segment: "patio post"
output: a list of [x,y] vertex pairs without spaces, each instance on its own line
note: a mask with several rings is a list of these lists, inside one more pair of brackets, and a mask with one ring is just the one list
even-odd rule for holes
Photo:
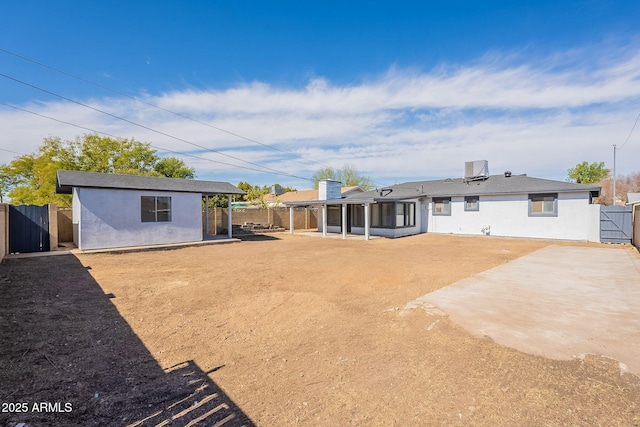
[[327,233],[327,206],[328,205],[324,204],[322,206],[322,234],[323,238],[326,237]]
[[347,204],[342,204],[342,239],[346,239],[347,237]]
[[209,197],[207,194],[205,197],[205,235],[209,235]]
[[289,220],[290,224],[290,234],[293,234],[294,232],[294,206],[290,206],[289,208],[290,216]]
[[228,195],[228,237],[232,239],[232,196],[233,198],[232,194]]
[[370,238],[370,204],[365,202],[364,207],[364,212],[365,232],[365,240],[369,240]]

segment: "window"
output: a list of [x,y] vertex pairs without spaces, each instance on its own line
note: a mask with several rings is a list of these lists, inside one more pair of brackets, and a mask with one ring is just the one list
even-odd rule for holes
[[171,222],[171,197],[147,196],[141,196],[141,222]]
[[351,225],[357,227],[363,227],[364,225],[364,206],[362,205],[350,205],[351,207]]
[[341,205],[327,205],[327,226],[341,226]]
[[529,216],[557,216],[558,212],[557,203],[557,193],[551,193],[547,194],[529,194]]
[[479,196],[466,196],[465,199],[464,211],[479,211]]
[[415,226],[415,203],[396,203],[396,220],[395,227],[408,227]]
[[394,228],[394,203],[384,202],[386,203],[379,203],[371,205],[371,227],[388,228]]
[[447,198],[433,198],[433,203],[432,214],[438,216],[451,216],[451,197]]
[[415,226],[415,203],[397,203],[385,202],[385,203],[371,204],[371,226],[381,228],[394,228]]

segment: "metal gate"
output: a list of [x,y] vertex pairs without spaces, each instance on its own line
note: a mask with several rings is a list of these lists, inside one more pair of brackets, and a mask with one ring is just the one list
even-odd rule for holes
[[632,210],[631,206],[607,206],[601,205],[600,220],[600,241],[612,243],[631,243],[632,237]]
[[9,205],[9,253],[19,253],[42,252],[50,250],[48,209],[47,205],[43,206],[27,205],[14,206]]

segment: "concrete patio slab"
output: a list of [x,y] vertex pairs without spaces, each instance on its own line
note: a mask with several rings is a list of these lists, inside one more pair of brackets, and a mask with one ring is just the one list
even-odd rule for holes
[[404,309],[424,308],[431,315],[447,315],[454,321],[475,335],[491,337],[495,342],[521,351],[554,359],[568,359],[594,354],[612,358],[620,362],[621,369],[640,375],[640,258],[640,254],[632,247],[578,247],[553,245],[542,249],[508,263],[459,281],[410,302]]

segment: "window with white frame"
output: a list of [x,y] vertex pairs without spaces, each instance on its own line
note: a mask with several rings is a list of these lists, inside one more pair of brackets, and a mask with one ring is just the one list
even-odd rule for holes
[[557,202],[558,198],[558,193],[548,193],[546,194],[529,194],[529,216],[558,216],[558,206]]
[[432,215],[439,216],[451,216],[451,197],[445,197],[435,198],[434,196],[432,204],[433,204],[432,209]]
[[479,196],[465,196],[464,209],[466,211],[479,211]]
[[141,196],[141,222],[171,222],[171,197],[165,196]]

